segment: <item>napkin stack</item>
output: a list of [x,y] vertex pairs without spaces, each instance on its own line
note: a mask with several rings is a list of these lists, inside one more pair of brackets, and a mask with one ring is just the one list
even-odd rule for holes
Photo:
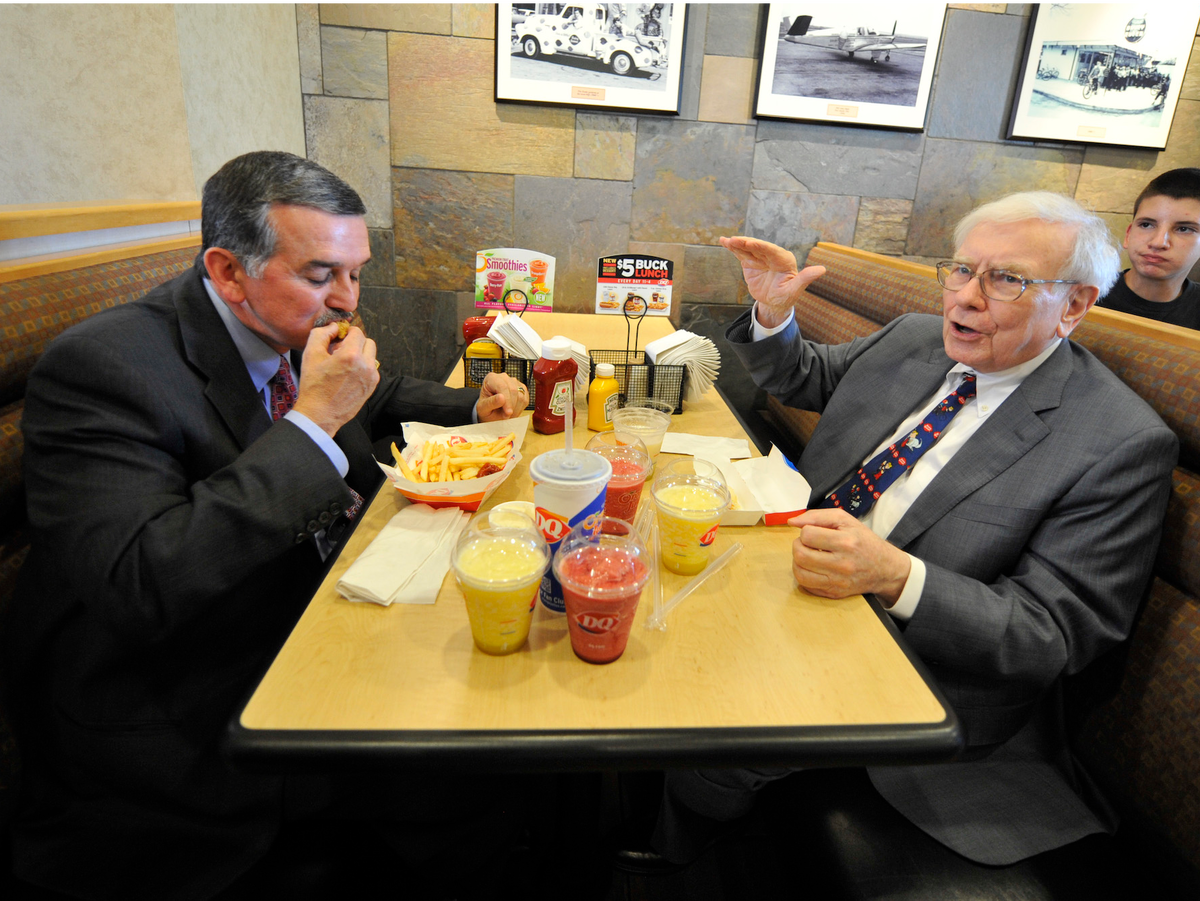
[[502,311],[497,317],[488,332],[488,337],[500,345],[502,349],[510,355],[524,359],[535,359],[541,356],[542,340],[535,330],[518,315]]
[[698,401],[714,382],[719,372],[721,362],[719,353],[712,340],[685,330],[677,331],[647,344],[645,351],[647,359],[653,363],[665,365],[682,365],[686,367],[688,382],[685,400]]
[[394,602],[414,604],[434,604],[450,565],[452,549],[470,516],[457,507],[435,509],[425,504],[411,504],[395,515],[338,581],[336,590],[350,601],[368,601],[386,606]]

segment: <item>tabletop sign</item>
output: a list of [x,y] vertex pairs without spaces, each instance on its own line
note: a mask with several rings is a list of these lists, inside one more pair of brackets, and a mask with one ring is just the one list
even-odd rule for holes
[[532,250],[513,248],[494,248],[476,251],[475,308],[480,309],[506,309],[511,312],[552,312],[555,257]]
[[622,314],[624,305],[631,300],[635,300],[635,308],[645,308],[646,315],[668,317],[671,307],[673,262],[665,258],[634,254],[620,254],[599,257],[595,312],[603,314]]

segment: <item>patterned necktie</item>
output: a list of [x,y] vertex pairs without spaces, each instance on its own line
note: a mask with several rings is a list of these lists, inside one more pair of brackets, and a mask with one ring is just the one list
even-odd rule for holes
[[297,391],[286,356],[281,355],[278,371],[268,382],[271,388],[270,401],[270,411],[273,420],[278,420],[291,410],[297,398]]
[[841,486],[819,504],[815,508],[837,507],[860,518],[870,511],[883,492],[889,487],[937,442],[949,422],[976,393],[976,379],[974,373],[967,373],[959,387],[936,405],[933,409],[913,430],[869,460]]
[[[278,420],[291,410],[296,401],[298,392],[293,379],[286,355],[281,355],[279,370],[268,382],[271,389],[270,408],[273,420]],[[354,519],[362,508],[364,499],[351,487],[352,503],[346,514],[349,519]]]

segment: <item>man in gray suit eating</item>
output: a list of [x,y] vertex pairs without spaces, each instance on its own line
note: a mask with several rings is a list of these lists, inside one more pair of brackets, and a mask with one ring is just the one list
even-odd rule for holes
[[[967,748],[959,761],[938,765],[871,768],[868,775],[879,794],[916,827],[973,862],[1003,866],[1116,826],[1071,756],[1062,724],[1062,682],[1127,637],[1152,571],[1179,442],[1151,408],[1069,335],[1117,277],[1119,256],[1103,221],[1061,194],[1034,192],[1009,196],[974,210],[956,227],[954,259],[937,264],[944,315],[905,314],[867,337],[831,347],[804,340],[793,319],[793,307],[823,268],[798,269],[792,253],[751,237],[721,239],[740,261],[755,306],[732,324],[726,335],[757,384],[788,405],[822,413],[797,466],[813,488],[808,510],[794,519],[792,571],[801,589],[824,598],[871,593],[887,609],[954,707],[964,727]],[[697,854],[701,818],[729,820],[749,811],[756,791],[788,770],[716,770],[670,773],[652,846],[669,860],[684,861]]]
[[202,250],[192,269],[130,303],[94,315],[55,339],[31,373],[22,425],[32,547],[13,603],[4,652],[24,766],[21,804],[13,830],[14,872],[28,882],[82,898],[199,899],[224,890],[264,856],[284,822],[310,819],[339,803],[351,814],[356,791],[393,819],[453,826],[455,785],[428,777],[370,781],[370,788],[233,771],[218,752],[225,726],[310,599],[328,556],[382,478],[372,455],[372,443],[399,435],[407,419],[451,425],[512,417],[527,405],[523,387],[503,374],[490,374],[480,390],[453,388],[377,369],[375,343],[348,322],[358,305],[360,272],[372,255],[359,194],[334,174],[293,154],[263,151],[232,159],[207,181],[202,200]]

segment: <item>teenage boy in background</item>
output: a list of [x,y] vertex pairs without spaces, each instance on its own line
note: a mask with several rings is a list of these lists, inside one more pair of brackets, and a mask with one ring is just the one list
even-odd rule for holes
[[1166,172],[1152,180],[1137,198],[1132,223],[1128,226],[1123,243],[1131,264],[1107,295],[1099,299],[1098,306],[1200,330],[1200,286],[1186,277],[1200,258],[1200,168],[1180,168]]

